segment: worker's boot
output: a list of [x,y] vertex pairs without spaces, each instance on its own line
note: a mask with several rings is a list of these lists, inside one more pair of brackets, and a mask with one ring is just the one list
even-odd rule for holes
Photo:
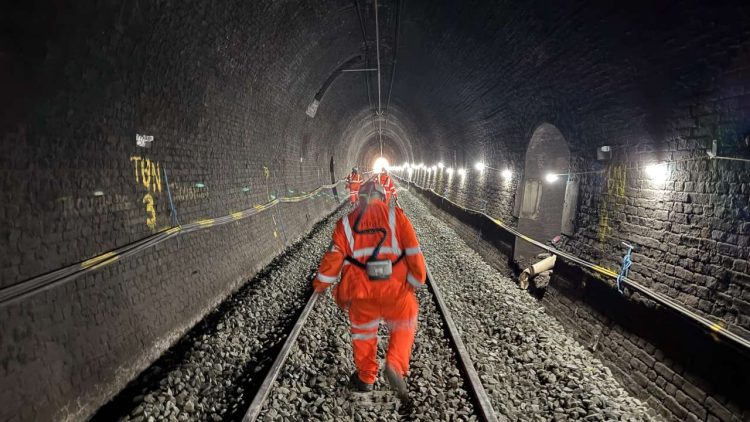
[[392,389],[403,403],[408,403],[410,399],[409,398],[408,389],[405,381],[403,377],[387,364],[384,371],[384,376],[390,385]]
[[357,370],[350,376],[350,388],[358,392],[370,392],[373,388],[372,384],[368,384],[362,381],[359,377]]

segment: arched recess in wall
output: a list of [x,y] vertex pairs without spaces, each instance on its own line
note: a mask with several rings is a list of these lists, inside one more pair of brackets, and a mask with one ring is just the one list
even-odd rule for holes
[[[570,152],[568,144],[563,135],[553,124],[543,123],[534,130],[526,152],[524,176],[516,197],[516,211],[518,218],[518,230],[534,239],[544,242],[548,242],[563,232],[570,231],[569,223],[574,213],[574,205],[577,201],[577,189],[573,189],[576,183],[568,178],[570,163]],[[543,250],[517,238],[514,250],[514,259],[525,258],[532,258]],[[559,175],[555,181],[546,179],[549,174]]]

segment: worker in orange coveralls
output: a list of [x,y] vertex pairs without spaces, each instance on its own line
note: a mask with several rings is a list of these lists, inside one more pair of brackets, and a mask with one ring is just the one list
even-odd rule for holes
[[347,176],[346,181],[346,186],[350,193],[350,203],[354,204],[357,202],[359,193],[360,187],[362,183],[362,177],[358,173],[357,167],[354,167],[351,174]]
[[380,322],[386,323],[390,333],[384,375],[404,404],[409,402],[408,392],[404,378],[407,373],[416,331],[418,308],[415,291],[424,285],[426,278],[426,269],[423,255],[412,225],[401,209],[385,204],[386,193],[382,186],[371,180],[363,185],[360,191],[360,202],[358,208],[337,222],[334,230],[332,244],[324,255],[313,283],[316,292],[322,292],[336,282],[341,271],[341,282],[334,287],[333,296],[337,304],[349,313],[354,359],[357,369],[351,376],[351,387],[359,392],[371,391],[378,375],[377,346],[377,334]]
[[375,176],[375,181],[383,187],[385,191],[386,195],[385,201],[388,205],[392,199],[397,197],[395,186],[393,182],[386,169],[384,167],[379,174]]

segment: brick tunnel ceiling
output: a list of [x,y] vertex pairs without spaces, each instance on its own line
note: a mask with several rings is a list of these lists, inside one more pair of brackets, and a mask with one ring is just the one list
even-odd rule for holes
[[[536,213],[555,225],[538,236],[540,241],[562,232],[560,247],[603,268],[620,269],[624,242],[636,245],[630,276],[716,323],[709,328],[750,338],[750,189],[747,164],[733,159],[750,156],[750,110],[750,1],[744,0],[715,2],[658,0],[572,1],[378,0],[379,35],[376,39],[374,0],[189,0],[72,2],[27,0],[0,9],[0,175],[0,318],[14,328],[11,336],[0,332],[0,380],[0,419],[83,420],[153,361],[184,331],[337,207],[343,189],[322,188],[343,178],[352,165],[369,167],[382,150],[392,164],[411,162],[465,169],[414,172],[414,181],[446,196],[461,207],[479,210],[510,225]],[[711,347],[694,349],[690,332],[673,344],[674,333],[650,305],[631,315],[613,288],[612,296],[580,294],[588,299],[615,298],[595,305],[628,322],[604,319],[597,335],[638,325],[657,360],[674,370],[676,386],[687,366],[711,381],[696,412],[721,412],[727,397],[745,406],[744,390],[723,379],[750,379],[740,370]],[[691,403],[658,382],[653,363],[630,366],[641,391],[666,390],[649,401]],[[528,144],[539,127],[561,136],[560,155],[530,153],[538,168],[525,168]],[[553,167],[561,175],[574,175],[556,188],[525,183]],[[604,335],[619,363],[620,351],[640,349],[631,336]],[[646,165],[656,160],[671,165],[668,180],[650,180]],[[705,149],[716,139],[737,149],[710,161]],[[380,91],[376,72],[338,72],[377,67],[376,43],[380,48]],[[597,161],[596,146],[612,146],[610,161]],[[139,134],[154,137],[148,148],[136,143]],[[563,208],[543,213],[535,212],[550,202]],[[474,171],[471,166],[481,159],[490,171]],[[569,313],[578,315],[578,302],[571,302]]]
[[[305,109],[333,72],[354,57],[353,68],[377,67],[374,6],[372,0],[293,2],[239,2],[195,8],[186,17],[178,6],[165,3],[121,11],[119,5],[101,6],[94,11],[59,9],[37,17],[32,5],[7,16],[29,16],[34,24],[12,29],[5,49],[22,58],[10,74],[30,91],[40,80],[65,79],[79,83],[110,83],[105,74],[118,66],[136,73],[157,72],[162,76],[143,88],[141,108],[123,115],[143,130],[170,119],[179,132],[201,124],[194,108],[212,107],[209,97],[238,102],[255,112],[252,102],[280,88],[288,93],[287,115],[276,116],[286,128],[284,143],[302,143],[310,151],[321,143],[344,164],[365,163],[379,150],[378,130],[381,126],[392,162],[445,160],[462,166],[477,159],[510,162],[519,160],[534,128],[545,121],[557,125],[571,143],[618,143],[606,137],[611,132],[634,134],[621,142],[658,142],[664,139],[668,105],[702,88],[699,83],[727,64],[706,60],[707,53],[721,48],[722,34],[736,34],[749,17],[733,4],[691,7],[675,2],[568,2],[550,7],[544,2],[529,2],[522,8],[512,2],[379,1],[382,117],[375,117],[378,101],[377,73],[342,72],[325,91],[314,120],[305,116]],[[101,40],[97,25],[101,25],[126,52],[148,48],[146,60],[129,67],[127,57],[107,58],[87,53],[87,60],[106,66],[69,66],[63,57]],[[705,37],[693,36],[720,20],[724,26]],[[200,95],[179,97],[174,93],[192,89]],[[589,128],[599,137],[574,136]],[[85,17],[92,28],[72,26]],[[116,83],[104,87],[106,92],[124,89]],[[609,116],[606,124],[588,116]],[[70,45],[60,40],[62,32],[69,35]]]

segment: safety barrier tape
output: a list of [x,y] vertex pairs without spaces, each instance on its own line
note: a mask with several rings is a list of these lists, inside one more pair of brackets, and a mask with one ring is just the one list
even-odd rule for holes
[[[721,323],[712,321],[698,314],[676,302],[668,297],[624,276],[621,281],[625,285],[663,306],[669,308],[714,333],[728,340],[732,344],[742,347],[746,353],[750,352],[750,341],[724,328]],[[616,279],[619,274],[615,271],[592,263],[569,253],[544,244],[525,235],[500,220],[489,215],[484,212],[465,207],[454,202],[430,188],[423,187],[414,182],[406,180],[393,174],[398,180],[415,187],[423,191],[427,191],[467,213],[481,215],[493,222],[500,228],[523,240],[549,252],[567,261],[575,263],[582,267],[586,268],[610,278]]]
[[234,212],[222,217],[204,219],[183,225],[169,228],[132,243],[101,254],[81,262],[67,266],[39,276],[34,277],[0,289],[0,305],[21,299],[73,280],[88,272],[93,271],[127,257],[135,255],[150,247],[176,236],[241,220],[256,215],[281,203],[295,203],[310,199],[320,194],[327,189],[332,189],[345,181],[340,180],[330,185],[323,185],[308,193],[292,197],[277,198],[273,200],[242,211]]

